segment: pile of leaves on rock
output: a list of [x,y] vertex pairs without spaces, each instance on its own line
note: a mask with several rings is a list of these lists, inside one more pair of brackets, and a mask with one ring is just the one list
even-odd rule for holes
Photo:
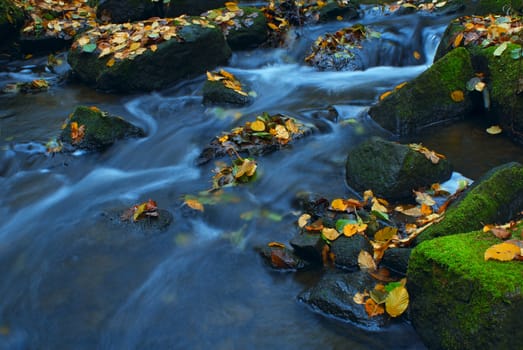
[[237,2],[225,2],[225,7],[220,9],[214,9],[203,13],[202,16],[206,18],[219,27],[226,36],[228,35],[231,30],[250,27],[254,24],[254,20],[260,13],[254,12],[245,16],[244,10],[238,6]]
[[516,221],[510,221],[509,223],[502,225],[494,225],[490,224],[483,227],[483,232],[493,235],[504,241],[502,243],[496,244],[490,247],[485,251],[484,260],[510,261],[514,260],[523,261],[523,220]]

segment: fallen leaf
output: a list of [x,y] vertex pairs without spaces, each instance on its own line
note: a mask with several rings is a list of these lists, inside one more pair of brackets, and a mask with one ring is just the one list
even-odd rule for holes
[[399,316],[404,313],[408,306],[409,302],[409,295],[406,288],[403,286],[399,286],[390,291],[387,296],[385,302],[385,307],[387,312],[391,317],[395,317]]
[[367,314],[369,317],[373,317],[382,314],[384,314],[384,308],[380,305],[379,305],[371,298],[370,298],[366,300],[365,305],[365,310]]
[[307,225],[310,219],[311,219],[311,215],[306,213],[300,216],[298,220],[298,225],[301,229],[302,228]]
[[331,241],[332,241],[336,240],[341,234],[340,232],[333,228],[328,228],[324,227],[322,230],[322,236]]
[[358,256],[358,264],[361,270],[367,270],[372,272],[377,270],[377,267],[375,262],[371,254],[366,251],[362,250],[361,250]]
[[484,256],[484,260],[486,261],[490,259],[502,261],[508,261],[512,260],[521,253],[521,249],[516,245],[509,243],[504,243],[496,244],[490,247],[485,251]]
[[464,36],[463,32],[459,32],[454,39],[453,43],[453,47],[455,48],[459,46],[460,46],[461,43],[464,37]]
[[196,199],[186,199],[184,202],[187,206],[195,210],[197,210],[203,212],[204,212],[204,207],[202,203]]
[[265,124],[264,122],[260,120],[256,120],[250,124],[250,126],[252,130],[258,132],[265,131]]
[[269,242],[267,245],[270,247],[272,247],[285,248],[285,245],[284,244],[279,242],[276,242],[272,241],[274,242]]
[[488,134],[495,135],[500,134],[502,131],[501,127],[497,125],[495,125],[486,129],[486,131]]
[[347,202],[345,200],[338,198],[336,199],[335,199],[331,202],[330,209],[337,211],[341,211],[342,212],[346,211],[346,210],[348,206]]
[[504,42],[496,48],[493,54],[493,55],[497,57],[501,56],[508,46],[508,43],[506,42]]
[[386,241],[391,240],[393,236],[397,234],[398,230],[396,227],[386,226],[375,233],[374,239],[377,241]]
[[421,58],[421,54],[417,51],[414,51],[413,53],[413,57],[417,60],[419,60]]
[[369,293],[365,291],[363,293],[359,292],[356,293],[353,297],[353,301],[357,304],[361,305],[365,304],[365,300],[368,296],[369,298]]
[[453,101],[456,102],[463,102],[464,100],[464,95],[463,91],[459,90],[454,90],[456,91],[452,91],[450,96]]

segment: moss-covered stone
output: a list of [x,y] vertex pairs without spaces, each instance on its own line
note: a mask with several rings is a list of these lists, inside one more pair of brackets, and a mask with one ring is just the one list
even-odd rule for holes
[[111,56],[98,58],[98,52],[90,53],[81,52],[81,47],[69,50],[68,61],[76,75],[82,80],[102,90],[113,90],[122,92],[137,91],[148,91],[163,88],[180,80],[193,77],[226,62],[231,55],[231,50],[225,41],[222,33],[219,29],[206,27],[194,24],[189,24],[181,28],[178,33],[183,42],[173,39],[160,43],[156,52],[149,50],[133,59],[117,60],[110,68],[106,65]]
[[436,182],[442,182],[448,179],[452,172],[450,163],[446,159],[442,159],[435,165],[422,154],[413,150],[408,146],[388,141],[375,137],[364,142],[348,153],[346,165],[346,176],[348,185],[358,191],[370,189],[377,195],[391,200],[411,197],[412,191]]
[[523,209],[523,165],[513,162],[494,168],[486,174],[462,195],[461,199],[454,203],[448,208],[442,221],[429,227],[419,235],[416,242],[420,242],[438,237],[471,231],[479,229],[485,224],[504,223],[508,221]]
[[[385,129],[402,136],[413,134],[425,128],[453,120],[462,119],[472,106],[471,101],[466,92],[466,84],[474,75],[469,53],[463,48],[459,48],[452,51],[436,62],[428,69],[401,89],[397,90],[374,106],[369,111],[370,116]],[[456,91],[462,91],[464,100],[454,99],[450,96]]]
[[0,45],[3,44],[16,34],[23,24],[24,20],[24,16],[23,12],[13,1],[9,0],[0,0],[0,33],[3,33],[0,37]]
[[489,234],[478,231],[469,233],[444,237],[425,242],[414,249],[410,258],[408,270],[408,289],[410,296],[410,314],[412,322],[418,333],[427,346],[434,349],[518,349],[523,343],[523,317],[523,263],[515,261],[508,262],[484,261],[484,251],[493,244],[499,243],[498,239]]
[[243,15],[235,21],[239,24],[228,30],[226,34],[227,43],[228,43],[232,50],[242,50],[255,48],[266,41],[268,37],[267,24],[266,18],[261,10],[251,7],[242,7]]
[[[78,106],[70,117],[65,128],[63,130],[60,137],[61,141],[72,146],[76,149],[83,149],[91,151],[102,151],[110,146],[117,140],[129,137],[142,137],[145,135],[143,130],[131,124],[120,117],[110,116],[96,108],[91,108],[83,106]],[[83,127],[84,131],[84,136],[75,141],[71,136],[71,123],[76,122],[78,127]]]

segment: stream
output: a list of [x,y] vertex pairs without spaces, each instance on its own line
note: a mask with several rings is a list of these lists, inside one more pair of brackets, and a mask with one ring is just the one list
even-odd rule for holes
[[[356,23],[337,22],[305,27],[289,34],[288,47],[236,52],[225,69],[248,83],[258,96],[253,104],[238,109],[202,106],[201,90],[205,76],[182,82],[162,91],[127,96],[101,93],[75,82],[58,82],[47,92],[36,94],[0,95],[0,327],[0,349],[424,349],[411,324],[397,319],[380,331],[369,331],[311,311],[295,297],[319,278],[320,271],[283,273],[269,269],[254,249],[271,241],[287,242],[294,236],[299,209],[296,198],[300,193],[318,193],[328,198],[356,196],[345,184],[344,163],[348,150],[373,135],[391,137],[368,118],[366,111],[382,93],[416,77],[429,66],[449,18],[418,15],[380,17],[369,9],[361,22],[381,31],[384,45],[368,48],[368,70],[353,72],[320,72],[302,63],[312,42],[320,35]],[[316,127],[314,133],[275,153],[258,158],[260,177],[253,183],[226,189],[217,205],[206,205],[204,214],[192,211],[183,204],[184,195],[196,195],[211,188],[214,164],[194,165],[199,154],[212,138],[264,112],[287,114]],[[510,161],[523,161],[522,149],[503,137],[485,134],[488,123],[480,119],[432,129],[411,139],[448,156],[458,173],[475,180],[494,166]],[[102,154],[46,155],[44,143],[60,132],[60,125],[77,105],[89,105],[123,117],[146,130],[146,138],[120,141]],[[175,216],[167,231],[147,235],[122,229],[108,220],[106,211],[127,208],[151,198]],[[0,84],[43,78],[56,82],[58,75],[44,70],[46,57],[0,64]],[[337,121],[326,118],[329,105],[339,113]],[[422,54],[419,61],[413,57],[414,50]]]

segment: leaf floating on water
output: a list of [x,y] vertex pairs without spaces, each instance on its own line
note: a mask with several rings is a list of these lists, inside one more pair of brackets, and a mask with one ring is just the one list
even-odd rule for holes
[[486,132],[491,135],[496,135],[501,133],[502,131],[501,127],[499,125],[495,125],[486,129]]
[[185,199],[184,203],[189,207],[192,209],[204,212],[204,205],[197,199]]
[[397,317],[404,313],[408,307],[409,301],[409,295],[406,288],[403,286],[399,286],[390,291],[387,296],[385,302],[385,307],[388,314],[392,317]]

